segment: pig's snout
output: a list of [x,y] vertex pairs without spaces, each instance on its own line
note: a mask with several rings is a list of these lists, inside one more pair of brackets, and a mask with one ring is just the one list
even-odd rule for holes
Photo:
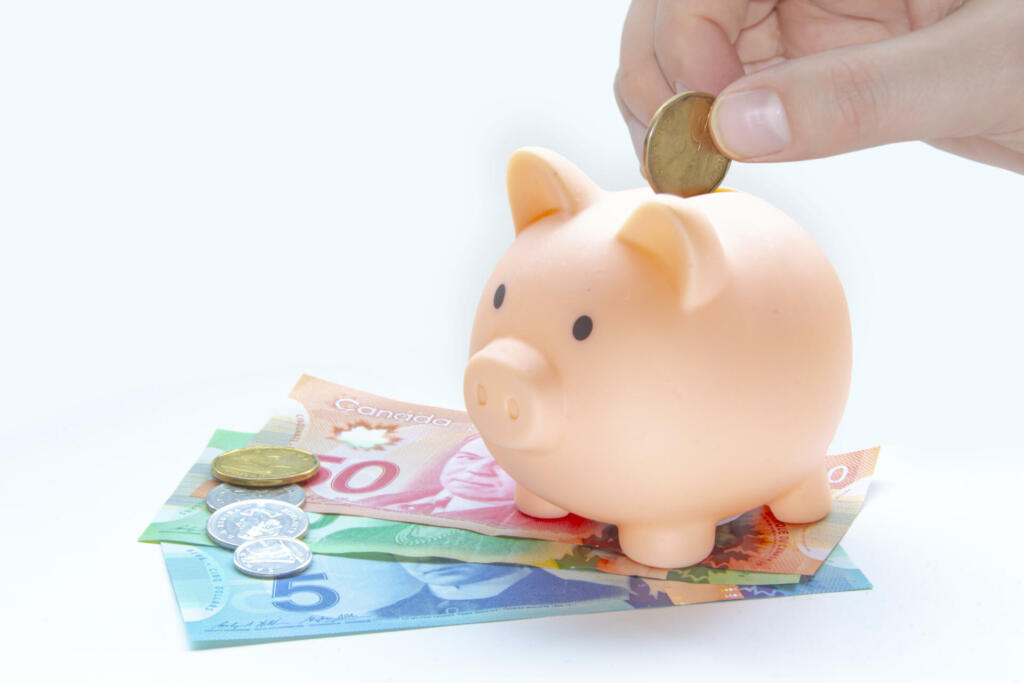
[[502,338],[491,342],[470,359],[464,376],[464,398],[470,416],[485,440],[503,448],[531,451],[541,451],[554,448],[561,439],[564,416],[563,397],[558,374],[546,358],[533,347],[516,339]]

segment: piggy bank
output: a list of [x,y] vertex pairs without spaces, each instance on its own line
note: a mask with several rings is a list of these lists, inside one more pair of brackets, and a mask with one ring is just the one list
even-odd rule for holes
[[851,366],[851,335],[846,300],[836,272],[815,242],[797,223],[763,200],[734,190],[683,198],[642,189],[605,192],[567,160],[547,150],[530,148],[515,152],[508,165],[507,186],[516,237],[487,284],[476,313],[464,383],[466,408],[498,464],[516,481],[515,505],[526,515],[550,519],[572,513],[618,526],[621,550],[633,560],[659,568],[697,564],[712,551],[717,522],[765,504],[779,521],[809,523],[827,516],[831,502],[824,457],[846,404]]

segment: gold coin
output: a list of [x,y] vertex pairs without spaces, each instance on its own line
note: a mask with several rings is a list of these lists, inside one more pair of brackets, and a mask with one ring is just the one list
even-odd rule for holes
[[709,113],[715,97],[708,93],[688,91],[679,94],[665,102],[654,115],[644,140],[642,164],[646,178],[654,191],[688,197],[713,191],[723,181],[731,161],[721,153],[714,143],[709,125]]
[[251,446],[225,452],[215,458],[211,464],[211,471],[214,477],[227,483],[252,487],[270,487],[301,482],[313,477],[319,469],[319,460],[314,454],[298,448],[265,446]]

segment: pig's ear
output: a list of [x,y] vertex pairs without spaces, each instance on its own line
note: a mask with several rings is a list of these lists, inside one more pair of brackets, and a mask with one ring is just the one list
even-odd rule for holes
[[507,190],[516,234],[544,216],[559,212],[573,215],[592,203],[600,192],[599,188],[581,171],[562,156],[541,148],[525,148],[515,151],[509,161],[507,171]]
[[648,200],[632,213],[617,234],[618,239],[648,255],[666,274],[678,293],[684,310],[692,310],[712,300],[724,286],[728,278],[728,270],[722,246],[717,233],[710,221],[701,211],[687,204],[685,200],[672,199]]

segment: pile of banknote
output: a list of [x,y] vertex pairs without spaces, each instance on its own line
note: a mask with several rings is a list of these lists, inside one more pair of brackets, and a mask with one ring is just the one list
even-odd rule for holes
[[[620,551],[614,526],[572,515],[557,520],[539,520],[518,513],[513,502],[514,482],[496,465],[466,413],[388,399],[303,375],[284,404],[256,434],[218,430],[139,540],[160,543],[190,642],[204,646],[441,625],[865,589],[871,586],[838,544],[862,506],[878,454],[878,448],[825,457],[834,498],[830,515],[818,523],[797,525],[778,522],[764,506],[719,524],[714,552],[696,567],[661,570],[632,562]],[[223,454],[254,446],[292,449],[314,455],[318,466],[303,479],[267,486],[232,479],[212,464]],[[273,527],[265,538],[216,538],[220,530],[233,525],[210,520],[230,507]],[[278,504],[295,522],[277,520]]]

